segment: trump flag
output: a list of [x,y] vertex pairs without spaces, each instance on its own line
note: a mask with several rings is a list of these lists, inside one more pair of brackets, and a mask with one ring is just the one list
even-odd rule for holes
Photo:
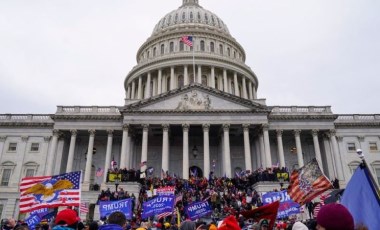
[[26,177],[21,180],[20,189],[20,212],[24,213],[43,208],[52,208],[60,206],[79,206],[80,202],[81,190],[80,186],[81,172],[77,171],[78,172],[74,172],[58,175],[53,176],[33,177]]

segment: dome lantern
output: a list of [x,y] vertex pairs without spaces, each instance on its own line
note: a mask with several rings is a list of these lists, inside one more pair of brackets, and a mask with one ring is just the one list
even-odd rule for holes
[[199,4],[199,0],[183,0],[183,2],[182,6],[189,5],[198,5]]

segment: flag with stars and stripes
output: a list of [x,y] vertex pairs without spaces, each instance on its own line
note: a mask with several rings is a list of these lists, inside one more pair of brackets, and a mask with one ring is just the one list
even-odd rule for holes
[[191,36],[182,36],[180,41],[187,45],[191,47],[193,46],[193,37]]
[[81,171],[74,172],[68,173],[52,176],[30,177],[22,178],[20,185],[20,212],[24,213],[43,208],[52,208],[62,206],[80,206],[81,188]]

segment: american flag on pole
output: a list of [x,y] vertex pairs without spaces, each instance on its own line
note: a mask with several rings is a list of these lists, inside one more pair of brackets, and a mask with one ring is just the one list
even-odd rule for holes
[[322,194],[320,197],[320,203],[315,206],[313,212],[313,214],[315,218],[317,217],[319,212],[321,208],[321,207],[325,205],[325,203],[324,203],[326,198],[329,196],[325,195]]
[[88,207],[87,202],[81,202],[79,208],[80,212],[83,213],[88,213],[89,212],[89,208]]
[[182,36],[180,41],[187,45],[191,47],[193,46],[193,37],[191,36]]
[[24,213],[43,208],[52,208],[60,206],[80,206],[81,189],[80,185],[81,173],[80,171],[58,175],[52,176],[30,177],[22,178],[20,185],[20,212]]
[[333,187],[331,183],[322,172],[319,167],[317,160],[315,158],[303,167],[297,170],[294,170],[291,175],[290,180],[289,186],[287,191],[292,200],[302,205],[310,201],[327,190]]

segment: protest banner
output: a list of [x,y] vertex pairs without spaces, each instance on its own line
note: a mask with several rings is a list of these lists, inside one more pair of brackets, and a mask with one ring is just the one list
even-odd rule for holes
[[285,189],[284,191],[276,192],[269,192],[262,195],[262,199],[264,205],[272,203],[278,200],[280,201],[280,205],[279,206],[277,215],[277,219],[284,218],[294,214],[300,213],[300,205],[292,200]]
[[158,196],[148,201],[143,203],[143,208],[142,217],[143,219],[156,215],[166,212],[171,212],[172,214],[175,203],[175,195],[165,195],[163,196]]
[[195,220],[206,215],[211,214],[212,211],[208,201],[203,201],[201,202],[193,203],[187,206],[186,207],[185,209],[187,214],[191,220]]
[[100,201],[99,204],[99,208],[100,216],[103,217],[109,216],[112,212],[118,211],[123,212],[126,216],[127,219],[132,219],[132,199],[130,198],[128,199],[113,201]]

